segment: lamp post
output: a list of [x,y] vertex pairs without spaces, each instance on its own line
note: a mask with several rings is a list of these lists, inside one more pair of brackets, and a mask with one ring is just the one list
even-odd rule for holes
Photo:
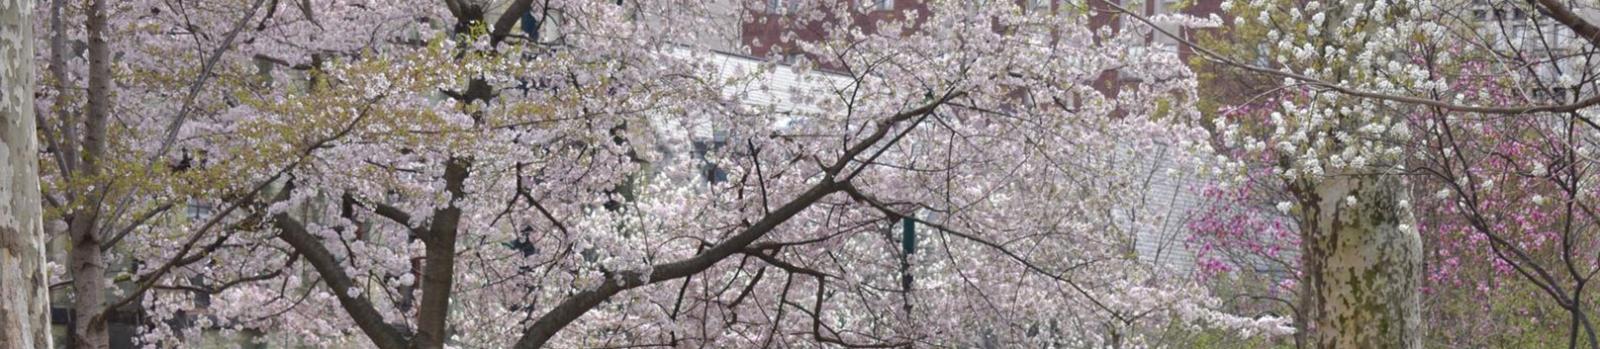
[[915,224],[913,219],[909,217],[901,217],[902,234],[900,238],[901,244],[901,254],[899,254],[901,265],[901,283],[903,294],[903,308],[909,316],[912,307],[909,296],[912,288],[913,281],[913,277],[909,270],[910,266],[909,259],[909,255],[915,253],[916,243]]

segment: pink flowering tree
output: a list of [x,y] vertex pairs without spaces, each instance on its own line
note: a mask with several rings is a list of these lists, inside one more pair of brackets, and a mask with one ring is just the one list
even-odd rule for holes
[[[1302,302],[1301,219],[1294,215],[1293,195],[1274,166],[1284,155],[1271,148],[1257,149],[1226,143],[1227,125],[1270,125],[1279,100],[1294,96],[1281,90],[1257,97],[1260,101],[1250,104],[1222,106],[1212,127],[1223,131],[1214,133],[1213,143],[1229,158],[1244,160],[1236,165],[1237,175],[1194,184],[1183,189],[1201,200],[1184,225],[1188,234],[1184,241],[1186,247],[1192,251],[1195,267],[1193,277],[1208,286],[1213,294],[1225,300],[1223,309],[1234,312],[1261,312],[1291,315],[1298,330],[1309,326]],[[1301,344],[1306,340],[1307,331],[1297,331],[1295,339]],[[1255,129],[1234,128],[1233,133],[1255,133]]]
[[[1463,115],[1431,110],[1413,116],[1417,129],[1428,130],[1418,144],[1417,171],[1428,181],[1418,182],[1417,194],[1432,196],[1432,200],[1420,200],[1418,207],[1428,218],[1419,226],[1432,244],[1426,292],[1450,299],[1504,299],[1505,305],[1474,302],[1468,307],[1440,307],[1454,311],[1441,316],[1475,314],[1474,318],[1523,318],[1534,322],[1511,330],[1536,338],[1543,333],[1551,338],[1542,345],[1595,346],[1592,315],[1594,303],[1585,290],[1597,269],[1597,256],[1579,251],[1593,251],[1598,238],[1590,232],[1597,217],[1587,207],[1592,178],[1587,169],[1592,165],[1584,156],[1592,146],[1594,127],[1584,124],[1585,112],[1555,113],[1516,118]],[[1486,104],[1527,103],[1529,87],[1518,87],[1519,80],[1492,77],[1490,64],[1474,62],[1461,65],[1453,89],[1476,92],[1474,99]],[[1538,331],[1540,322],[1568,325],[1555,331]],[[1488,329],[1494,324],[1468,321],[1466,329]],[[1533,303],[1513,303],[1516,298],[1541,300]],[[1460,339],[1471,345],[1497,344]]]

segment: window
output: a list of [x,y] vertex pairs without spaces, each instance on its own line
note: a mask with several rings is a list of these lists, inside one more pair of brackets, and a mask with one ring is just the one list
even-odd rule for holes
[[1179,1],[1173,0],[1155,0],[1154,4],[1155,6],[1154,13],[1151,15],[1160,14],[1167,14],[1182,13],[1183,7],[1182,9]]
[[786,14],[794,12],[798,7],[798,2],[801,0],[767,0],[767,12],[774,14]]
[[1026,0],[1025,6],[1028,12],[1043,11],[1049,11],[1052,9],[1053,1],[1051,0]]
[[1498,4],[1491,4],[1481,1],[1473,1],[1471,7],[1472,18],[1481,21],[1519,21],[1526,20],[1529,14],[1528,10],[1513,4],[1502,5]]
[[692,157],[701,162],[699,171],[702,178],[709,183],[719,183],[727,181],[727,172],[715,164],[710,157],[712,152],[722,149],[727,145],[727,138],[725,134],[720,132],[715,132],[711,139],[699,140],[692,141],[693,152]]
[[[1165,14],[1182,13],[1180,5],[1177,1],[1169,0],[1153,0],[1155,5],[1152,15]],[[1154,31],[1153,30],[1151,34],[1155,43],[1175,46],[1179,42],[1174,38]],[[1162,25],[1160,28],[1170,33],[1180,35],[1184,35],[1185,31],[1183,27],[1172,25]]]
[[858,0],[858,6],[863,12],[880,11],[888,11],[894,9],[894,0]]
[[195,200],[192,200],[186,205],[185,210],[186,216],[192,221],[199,221],[209,219],[213,211],[212,205]]

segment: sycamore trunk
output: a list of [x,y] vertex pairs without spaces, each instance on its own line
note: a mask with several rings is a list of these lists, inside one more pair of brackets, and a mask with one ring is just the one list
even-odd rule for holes
[[1420,284],[1422,248],[1402,180],[1396,176],[1377,174],[1341,174],[1326,177],[1297,191],[1302,206],[1302,303],[1306,326],[1303,345],[1319,348],[1421,348]]
[[34,58],[31,11],[33,0],[0,0],[0,349],[52,348],[48,316],[49,306],[45,273],[44,236],[42,229],[34,112],[33,108]]

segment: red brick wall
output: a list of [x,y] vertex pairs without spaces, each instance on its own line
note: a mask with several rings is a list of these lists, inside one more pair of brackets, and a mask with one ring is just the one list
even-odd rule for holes
[[[822,40],[824,24],[840,21],[841,16],[849,16],[864,33],[875,33],[880,22],[903,19],[908,11],[917,12],[919,17],[924,18],[930,13],[926,0],[895,0],[894,9],[889,11],[877,10],[863,12],[857,0],[822,0],[823,18],[819,20],[805,20],[790,14],[770,12],[766,7],[769,2],[765,0],[747,4],[745,10],[748,20],[741,25],[740,42],[749,48],[748,54],[758,57],[771,57],[786,52],[795,52],[795,42],[779,42],[784,36],[792,33],[795,39],[802,42]],[[1120,31],[1126,18],[1110,5],[1100,0],[1088,0],[1090,9],[1089,26],[1094,29],[1108,28],[1114,33]],[[1184,9],[1184,13],[1204,18],[1214,13],[1226,19],[1220,8],[1221,0],[1197,0]],[[1100,75],[1092,84],[1113,99],[1123,83],[1114,71],[1107,71]],[[1158,0],[1147,0],[1143,6],[1132,10],[1153,15]],[[1193,54],[1192,48],[1180,45],[1178,49],[1180,58],[1187,61]],[[1187,37],[1191,30],[1185,29],[1181,34]],[[1055,1],[1053,7],[1063,6],[1060,1]],[[1127,3],[1127,0],[1109,0],[1118,3]],[[1158,32],[1146,40],[1154,41]],[[1019,4],[1026,0],[1011,0]],[[823,68],[830,68],[830,64],[823,64]],[[915,23],[907,28],[916,28]]]
[[863,11],[857,0],[822,0],[820,5],[825,15],[822,20],[805,20],[789,14],[772,13],[765,7],[766,1],[746,5],[745,11],[750,19],[741,25],[741,43],[750,48],[748,54],[759,57],[770,57],[779,52],[793,52],[795,47],[794,42],[780,42],[781,38],[791,33],[801,42],[813,42],[822,39],[824,24],[836,22],[843,16],[849,16],[864,33],[876,33],[879,23],[888,20],[902,20],[908,11],[914,11],[924,18],[930,13],[925,0],[895,0],[893,10],[879,10]]

